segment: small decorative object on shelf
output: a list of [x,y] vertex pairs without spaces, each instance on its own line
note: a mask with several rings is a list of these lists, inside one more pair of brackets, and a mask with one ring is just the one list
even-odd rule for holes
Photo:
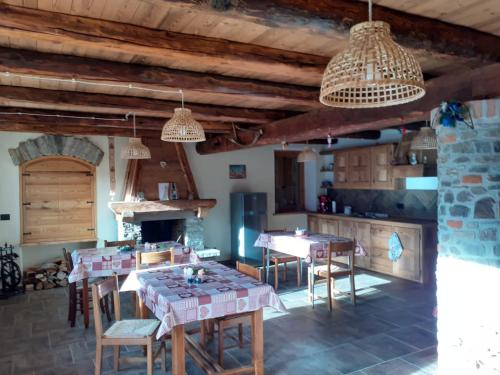
[[0,247],[0,274],[2,287],[0,291],[0,299],[7,298],[16,294],[23,293],[24,289],[20,286],[22,281],[21,272],[16,260],[19,256],[13,251],[14,247],[5,243],[4,247]]
[[322,213],[326,213],[330,211],[331,205],[330,207],[331,198],[326,195],[322,195],[318,196],[319,203],[318,204],[318,212]]
[[333,186],[332,182],[327,180],[323,180],[321,184],[321,188],[327,189],[328,188],[332,188]]
[[470,110],[467,105],[456,101],[451,101],[447,102],[442,102],[438,111],[432,121],[432,127],[436,127],[437,125],[441,125],[445,127],[455,127],[458,121],[463,123],[472,129],[474,129],[473,121]]

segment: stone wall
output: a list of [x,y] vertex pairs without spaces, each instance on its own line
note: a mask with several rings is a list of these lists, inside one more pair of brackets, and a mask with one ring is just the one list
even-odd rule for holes
[[439,254],[436,274],[437,278],[439,362],[440,374],[463,373],[489,373],[494,368],[500,368],[500,224],[499,210],[500,192],[500,99],[467,103],[472,109],[474,121],[474,130],[460,123],[456,128],[438,128],[438,224]]

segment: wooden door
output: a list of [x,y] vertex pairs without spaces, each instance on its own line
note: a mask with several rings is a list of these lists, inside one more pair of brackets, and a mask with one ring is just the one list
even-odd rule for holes
[[403,251],[399,259],[393,263],[393,271],[394,275],[403,278],[416,281],[421,281],[421,259],[420,255],[421,241],[421,230],[409,228],[394,227],[394,231],[398,234],[403,247]]
[[392,168],[391,163],[393,156],[393,144],[384,145],[373,147],[371,149],[371,161],[372,165],[371,169],[372,177],[371,187],[374,189],[394,189],[392,174]]
[[371,163],[370,156],[371,158],[370,148],[363,148],[349,151],[348,158],[348,174],[347,178],[349,187],[354,188],[369,188],[371,183]]
[[334,154],[334,186],[338,188],[342,188],[347,186],[348,182],[348,151],[336,151],[332,154]]
[[77,241],[96,241],[95,214],[95,167],[78,159],[60,156],[58,157],[41,157],[21,165],[21,201],[22,213],[21,244],[42,244]]
[[370,268],[371,263],[370,262],[371,235],[371,224],[367,222],[354,222],[354,230],[355,238],[363,247],[367,254],[367,256],[359,256],[355,257],[355,264],[360,267],[366,268]]

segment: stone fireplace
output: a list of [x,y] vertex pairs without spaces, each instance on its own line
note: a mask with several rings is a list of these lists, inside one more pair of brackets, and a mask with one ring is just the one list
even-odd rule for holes
[[135,239],[142,242],[150,242],[177,241],[196,250],[202,250],[205,248],[204,243],[204,236],[203,219],[208,213],[210,208],[215,205],[215,200],[206,200],[149,201],[139,202],[111,202],[110,207],[119,223],[118,228],[118,235],[119,239]]
[[196,250],[200,250],[204,249],[204,238],[203,219],[196,217],[181,219],[173,219],[144,221],[137,223],[120,222],[119,229],[119,239],[134,239],[143,243],[148,242],[177,241]]

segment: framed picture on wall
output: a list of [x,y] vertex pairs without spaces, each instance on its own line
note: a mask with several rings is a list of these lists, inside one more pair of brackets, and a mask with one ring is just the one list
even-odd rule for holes
[[246,165],[229,165],[229,178],[232,179],[246,179]]

